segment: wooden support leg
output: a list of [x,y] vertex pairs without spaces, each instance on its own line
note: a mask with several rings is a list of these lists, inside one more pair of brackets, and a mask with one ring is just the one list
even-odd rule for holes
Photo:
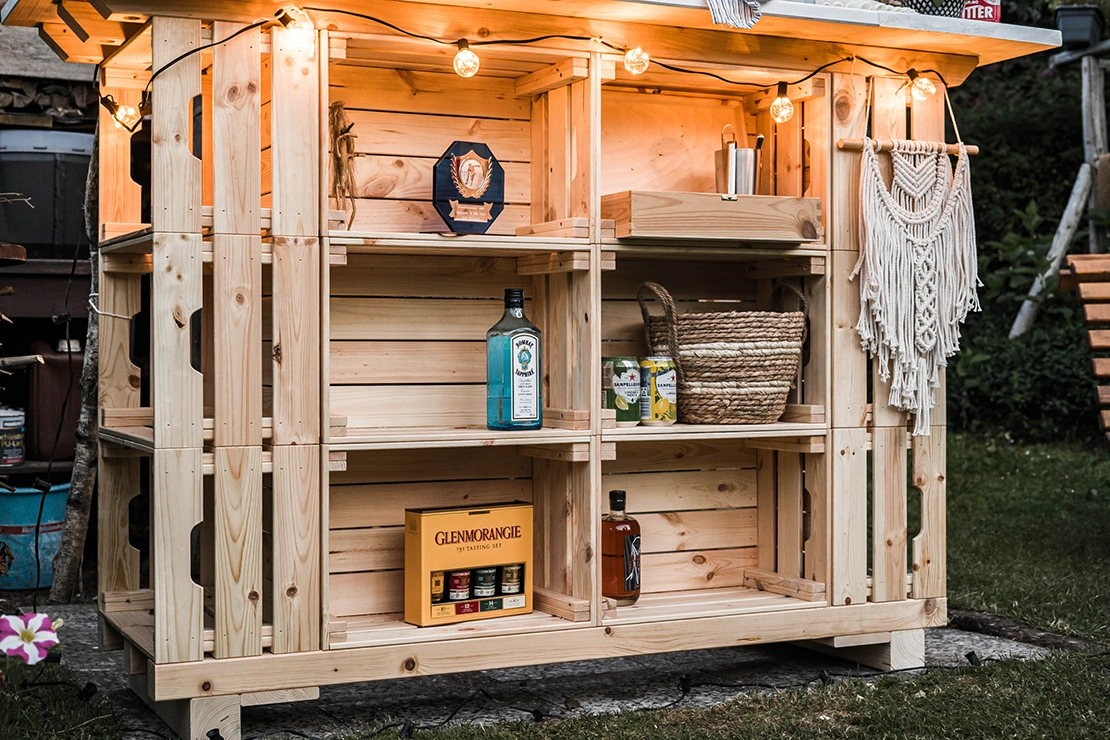
[[147,689],[147,676],[143,674],[129,676],[129,687],[183,740],[208,740],[208,733],[215,728],[225,740],[241,740],[240,708],[240,697],[236,695],[156,702],[150,698]]
[[99,626],[98,635],[98,640],[99,648],[103,651],[116,651],[124,649],[125,643],[122,634],[105,620],[103,616],[98,615],[98,622]]
[[[875,635],[856,636],[840,642],[846,638],[832,638],[828,640],[797,642],[799,646],[814,650],[881,671],[895,670],[924,667],[925,663],[925,652],[924,629],[891,632],[887,640],[887,632]],[[870,644],[847,644],[851,642],[862,643],[861,637],[865,639],[882,639],[883,641]]]

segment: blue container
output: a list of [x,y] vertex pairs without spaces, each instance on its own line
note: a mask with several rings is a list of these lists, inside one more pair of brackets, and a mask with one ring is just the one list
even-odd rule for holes
[[[12,559],[8,577],[0,576],[0,590],[19,590],[36,588],[35,534],[39,508],[43,493],[32,488],[17,488],[15,492],[0,491],[0,546],[6,545]],[[66,504],[70,489],[70,483],[54,485],[45,498],[39,535],[39,554],[40,570],[39,587],[50,587],[54,578],[54,560],[60,548]]]

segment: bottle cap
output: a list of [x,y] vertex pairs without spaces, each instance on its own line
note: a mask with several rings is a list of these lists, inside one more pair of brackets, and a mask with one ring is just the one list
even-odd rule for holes
[[611,490],[609,493],[609,507],[610,511],[621,511],[625,510],[626,502],[626,491],[622,490]]
[[520,288],[507,288],[505,291],[505,303],[506,307],[510,307],[523,308],[524,298],[524,289]]

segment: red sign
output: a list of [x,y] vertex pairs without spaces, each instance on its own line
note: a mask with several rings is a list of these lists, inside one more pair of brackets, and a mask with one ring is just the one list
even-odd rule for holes
[[1000,22],[1001,18],[1001,13],[1000,0],[966,0],[962,14],[962,18],[970,20],[974,20],[994,22]]

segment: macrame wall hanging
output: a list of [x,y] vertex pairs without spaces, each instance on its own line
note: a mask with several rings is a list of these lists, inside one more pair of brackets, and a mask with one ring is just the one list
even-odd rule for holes
[[751,29],[761,18],[760,3],[756,0],[707,0],[714,23],[726,25],[736,28]]
[[[953,171],[946,143],[911,141],[877,142],[864,138],[860,183],[860,258],[853,275],[860,276],[861,312],[857,327],[864,347],[878,358],[881,378],[890,384],[889,402],[892,407],[917,414],[913,436],[928,436],[940,370],[959,349],[960,325],[971,310],[979,310],[976,243],[968,153],[956,128],[957,160]],[[894,169],[889,191],[881,173],[878,148],[888,143]]]

